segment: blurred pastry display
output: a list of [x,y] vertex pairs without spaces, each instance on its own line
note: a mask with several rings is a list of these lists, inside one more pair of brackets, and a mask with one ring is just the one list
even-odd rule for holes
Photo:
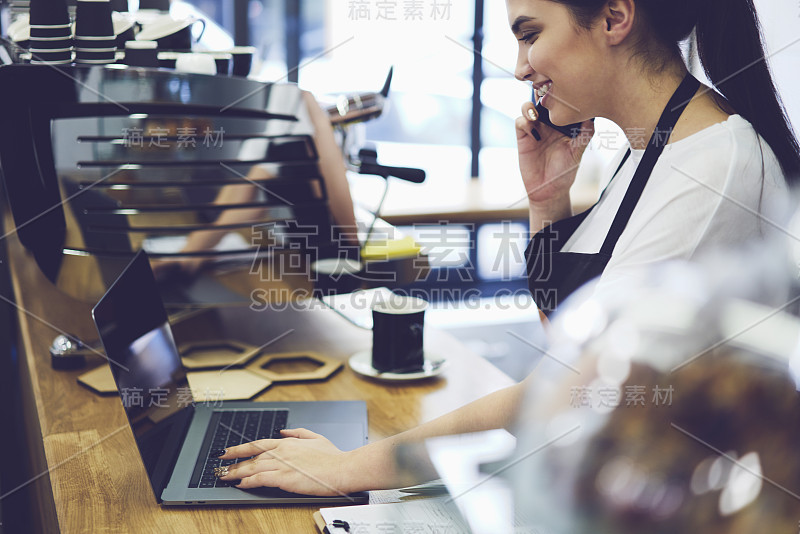
[[[661,267],[617,298],[599,299],[590,286],[574,298],[552,324],[554,344],[537,371],[538,376],[517,419],[518,446],[512,475],[516,508],[529,527],[553,534],[583,532],[624,534],[694,532],[736,534],[759,532],[795,532],[800,512],[800,466],[795,452],[800,435],[800,398],[796,373],[800,320],[773,307],[737,297],[737,288],[713,279],[716,274],[697,266],[673,265]],[[785,285],[785,279],[738,261],[752,278],[750,285]]]

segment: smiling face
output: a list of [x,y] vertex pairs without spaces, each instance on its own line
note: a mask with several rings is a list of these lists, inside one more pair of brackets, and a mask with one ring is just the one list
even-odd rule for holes
[[515,74],[518,79],[532,82],[536,88],[543,85],[547,93],[541,103],[550,110],[550,118],[556,125],[564,125],[585,120],[599,115],[605,92],[612,77],[607,67],[610,63],[609,51],[602,29],[602,18],[590,29],[586,30],[576,25],[568,9],[562,4],[546,0],[506,0],[510,27],[520,43]]

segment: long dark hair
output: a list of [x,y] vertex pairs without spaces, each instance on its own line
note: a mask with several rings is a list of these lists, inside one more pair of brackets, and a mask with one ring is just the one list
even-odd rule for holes
[[[756,131],[769,145],[779,162],[788,183],[795,186],[800,184],[800,148],[772,79],[765,57],[760,23],[752,0],[636,0],[637,9],[641,12],[659,43],[675,54],[680,54],[679,43],[688,38],[695,29],[698,55],[709,80],[735,111],[751,123]],[[573,18],[579,26],[589,29],[608,0],[551,0],[569,7]]]

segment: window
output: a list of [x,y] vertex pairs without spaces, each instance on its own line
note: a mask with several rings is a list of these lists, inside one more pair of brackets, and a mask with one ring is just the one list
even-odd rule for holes
[[[324,101],[325,95],[380,90],[390,67],[395,67],[389,103],[381,118],[349,128],[351,138],[375,143],[382,164],[419,167],[427,171],[426,195],[458,201],[466,189],[457,187],[475,177],[492,185],[484,190],[483,200],[499,207],[516,207],[527,202],[517,163],[514,123],[522,104],[531,97],[530,86],[513,78],[518,45],[508,26],[505,0],[477,0],[470,2],[451,0],[255,0],[231,2],[220,0],[191,0],[240,41],[244,38],[259,50],[260,61],[252,72],[260,79],[270,81],[295,81]],[[519,281],[524,271],[515,252],[526,239],[499,239],[494,236],[518,233],[525,237],[527,220],[504,226],[471,229],[472,249],[469,266],[443,266],[454,275],[475,274],[475,280]],[[355,176],[353,192],[356,203],[374,208],[383,193],[384,181],[379,177]],[[417,186],[393,179],[386,206],[412,207],[419,203]],[[599,151],[595,166],[585,164],[586,174],[608,162],[613,151]],[[237,30],[237,20],[247,20],[246,31]],[[496,269],[498,253],[509,261]],[[598,120],[598,130],[615,128]],[[474,54],[475,46],[481,47],[481,55]]]

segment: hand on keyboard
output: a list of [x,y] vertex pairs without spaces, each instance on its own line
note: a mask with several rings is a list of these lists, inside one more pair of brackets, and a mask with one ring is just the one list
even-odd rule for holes
[[326,496],[343,495],[349,493],[346,483],[347,476],[345,459],[349,453],[342,452],[326,438],[307,429],[289,429],[281,431],[284,439],[263,439],[228,448],[225,454],[219,457],[222,461],[240,458],[253,458],[229,466],[226,475],[219,478],[224,481],[242,480],[237,486],[243,489],[267,486],[302,494]]

